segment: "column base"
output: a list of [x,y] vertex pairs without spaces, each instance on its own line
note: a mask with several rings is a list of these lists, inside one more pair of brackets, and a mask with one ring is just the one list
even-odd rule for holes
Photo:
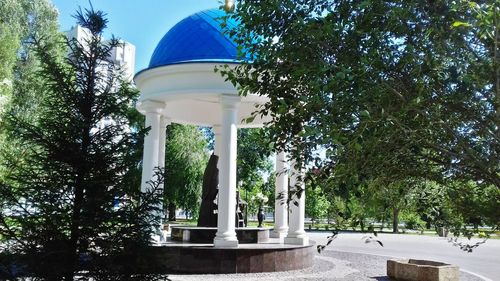
[[288,233],[287,234],[287,230],[277,231],[279,230],[272,230],[271,232],[270,230],[269,236],[270,234],[270,238],[280,238],[278,239],[282,240],[286,237]]
[[167,241],[166,237],[166,233],[165,233],[162,231],[156,234],[152,234],[151,236],[151,240],[153,243],[154,244],[162,244],[166,242]]
[[237,238],[233,239],[220,238],[216,237],[214,239],[214,247],[219,248],[238,248],[238,242]]
[[305,236],[303,237],[286,237],[284,238],[284,242],[285,244],[300,245],[304,246],[309,245],[309,237]]
[[305,232],[306,231],[300,230],[299,231],[293,232],[289,232],[287,237],[284,238],[284,243],[287,244],[300,245],[304,245],[304,246],[309,244],[309,238]]

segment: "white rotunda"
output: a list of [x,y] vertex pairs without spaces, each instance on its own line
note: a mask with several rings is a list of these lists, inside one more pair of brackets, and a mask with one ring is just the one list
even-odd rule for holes
[[[158,44],[151,58],[148,68],[139,72],[134,79],[137,86],[141,93],[137,108],[146,118],[146,127],[151,127],[144,141],[142,181],[141,190],[149,188],[148,182],[154,177],[154,167],[165,167],[165,127],[172,122],[212,127],[215,135],[215,154],[219,156],[219,171],[218,223],[214,247],[239,247],[235,229],[237,128],[252,127],[261,127],[267,121],[266,117],[257,117],[250,123],[242,122],[255,111],[257,106],[266,102],[268,98],[254,94],[239,96],[236,88],[213,70],[226,64],[231,68],[241,62],[237,55],[237,46],[221,29],[221,19],[226,13],[222,10],[215,9],[200,12],[185,18],[168,31]],[[305,196],[297,197],[298,205],[290,204],[290,211],[285,203],[275,202],[275,227],[271,235],[275,237],[284,238],[284,242],[289,244],[308,245],[308,238],[303,229]],[[288,190],[288,180],[285,165],[286,159],[284,153],[278,153],[276,163],[277,169],[276,194],[286,194]],[[296,179],[293,173],[289,185],[295,185]],[[234,27],[237,23],[229,20],[227,28]]]

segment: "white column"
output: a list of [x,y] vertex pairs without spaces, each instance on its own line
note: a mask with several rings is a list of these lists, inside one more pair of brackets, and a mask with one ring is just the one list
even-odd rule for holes
[[[161,122],[160,123],[161,113],[166,104],[152,101],[144,101],[138,106],[138,110],[146,116],[145,124],[146,128],[151,127],[144,139],[143,160],[141,183],[141,191],[146,192],[151,191],[152,186],[148,182],[156,180],[155,176],[154,169],[159,166],[159,162]],[[158,242],[162,242],[164,238],[162,231],[155,226],[155,233],[152,238]],[[155,213],[152,215],[160,215]],[[162,190],[157,191],[162,193]],[[161,227],[161,220],[160,222],[160,229]]]
[[222,144],[220,143],[222,142],[221,137],[221,126],[219,125],[215,125],[211,128],[213,129],[214,137],[214,154],[220,157],[221,149]]
[[276,156],[276,167],[275,204],[275,222],[273,231],[270,233],[270,237],[283,239],[287,235],[288,229],[288,207],[287,203],[288,195],[288,171],[286,165],[286,154],[283,152],[278,152]]
[[214,247],[238,247],[238,241],[236,236],[235,227],[236,195],[236,164],[237,142],[237,111],[240,101],[240,97],[233,95],[222,95],[220,100],[222,109],[221,122],[222,120],[221,133],[221,148],[219,162],[220,173],[219,174],[218,213],[218,230],[214,239]]
[[[162,169],[166,168],[165,167],[165,156],[166,134],[166,127],[171,123],[170,120],[162,115],[160,118],[159,142],[158,147],[159,145],[158,154],[158,162],[157,166]],[[160,226],[163,223],[164,211],[163,201],[161,201],[159,207],[161,211],[160,216],[162,220]],[[159,187],[163,194],[164,187],[164,183],[162,183]]]
[[[304,229],[305,203],[305,185],[303,181],[303,175],[302,169],[297,170],[297,167],[295,167],[295,161],[292,161],[290,165],[291,166],[290,185],[290,193],[293,194],[291,200],[289,204],[289,230],[287,235],[284,240],[285,244],[303,245],[309,245],[309,239]],[[303,190],[299,199],[296,193],[297,190]],[[297,202],[298,204],[293,203]]]
[[166,117],[162,116],[160,118],[160,123],[159,142],[158,163],[158,167],[164,168],[165,166],[165,155],[166,135],[166,128],[171,122],[169,121],[171,120]]
[[150,189],[149,181],[154,180],[154,169],[158,166],[159,162],[158,153],[159,155],[160,133],[160,115],[165,105],[162,103],[150,101],[145,101],[140,104],[139,109],[146,117],[145,124],[146,127],[150,127],[149,131],[145,137],[144,141],[143,160],[143,165],[141,183],[141,191],[144,192]]

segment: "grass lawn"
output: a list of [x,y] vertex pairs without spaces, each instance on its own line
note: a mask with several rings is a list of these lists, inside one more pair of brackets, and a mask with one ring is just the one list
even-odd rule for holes
[[[307,231],[330,231],[336,228],[335,226],[322,223],[316,224],[306,223],[303,228]],[[399,234],[416,235],[437,236],[437,232],[433,229],[419,230],[409,230],[404,228],[400,228]],[[194,219],[177,218],[177,221],[168,222],[171,224],[176,224],[185,225],[196,226],[198,220]],[[500,239],[500,231],[492,231],[488,229],[480,229],[484,234],[488,234],[490,239]],[[379,233],[392,233],[392,228],[383,228],[382,231],[377,227],[374,229]],[[264,221],[263,226],[267,228],[271,228],[275,225],[272,221]],[[257,227],[259,222],[251,220],[247,222],[249,227]],[[342,229],[343,231],[362,232],[360,228],[345,228],[347,229]],[[476,235],[473,237],[483,237],[484,235]]]

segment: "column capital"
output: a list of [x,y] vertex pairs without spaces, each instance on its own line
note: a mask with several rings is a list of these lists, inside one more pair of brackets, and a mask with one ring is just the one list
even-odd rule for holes
[[237,109],[241,101],[241,97],[239,95],[229,94],[224,94],[220,95],[220,102],[222,106],[223,109]]
[[138,111],[145,115],[149,113],[151,113],[162,114],[165,108],[166,104],[162,102],[150,100],[146,100],[138,103],[136,107]]

